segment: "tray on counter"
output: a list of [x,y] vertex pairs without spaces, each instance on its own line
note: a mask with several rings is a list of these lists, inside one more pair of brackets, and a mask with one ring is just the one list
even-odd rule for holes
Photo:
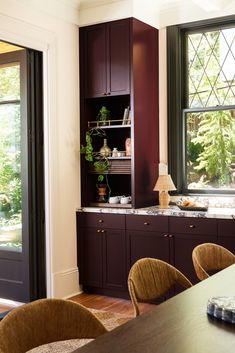
[[185,206],[177,205],[181,210],[188,211],[207,211],[208,209],[208,207],[196,207],[198,206],[193,207],[189,207]]

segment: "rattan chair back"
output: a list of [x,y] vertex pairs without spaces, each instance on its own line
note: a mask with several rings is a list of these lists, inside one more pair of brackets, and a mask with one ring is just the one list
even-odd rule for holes
[[53,342],[74,339],[91,338],[95,338],[108,331],[103,325],[88,309],[81,305],[71,301],[59,299],[42,299],[26,304],[14,309],[8,314],[3,319],[0,323],[0,353],[24,353],[36,347]]
[[197,246],[193,249],[192,255],[192,259],[195,271],[197,276],[199,280],[203,280],[207,278],[212,274],[221,270],[235,263],[235,255],[227,249],[217,244],[211,243],[204,243]]
[[192,287],[192,284],[181,272],[171,265],[161,260],[153,258],[143,258],[134,263],[129,273],[128,280],[128,287],[130,295],[136,316],[140,314],[139,302],[147,302],[155,300],[163,296],[170,289],[176,284],[178,284],[186,288]]

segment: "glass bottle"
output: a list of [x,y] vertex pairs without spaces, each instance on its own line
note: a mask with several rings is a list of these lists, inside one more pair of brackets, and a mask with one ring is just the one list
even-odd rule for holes
[[111,154],[111,150],[108,146],[107,144],[107,140],[105,137],[103,145],[100,149],[100,151],[99,151],[101,155],[105,157],[109,157]]
[[114,158],[118,157],[118,151],[116,147],[114,147],[112,153],[112,157],[116,157]]

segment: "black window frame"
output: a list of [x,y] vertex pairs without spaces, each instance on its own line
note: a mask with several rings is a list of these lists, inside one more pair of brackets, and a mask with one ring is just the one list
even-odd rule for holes
[[[185,132],[186,129],[184,116],[188,109],[186,109],[186,98],[187,77],[185,73],[184,67],[186,64],[186,51],[185,32],[202,31],[217,29],[221,27],[233,25],[235,27],[235,15],[217,18],[170,26],[167,28],[167,96],[168,124],[168,168],[176,187],[174,194],[234,194],[234,190],[203,190],[201,189],[189,190],[185,187],[186,183],[185,179],[186,175],[185,170],[185,154],[184,150]],[[219,110],[218,107],[205,108],[195,109],[195,111],[212,111]],[[229,106],[223,106],[222,110],[229,109]],[[194,109],[190,109],[191,113]]]

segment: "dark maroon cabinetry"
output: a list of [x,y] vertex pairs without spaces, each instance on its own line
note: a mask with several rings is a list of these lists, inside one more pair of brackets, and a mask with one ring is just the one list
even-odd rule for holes
[[77,213],[78,235],[78,259],[80,274],[80,281],[84,286],[84,288],[98,288],[102,290],[123,291],[127,291],[126,274],[126,255],[125,232],[125,215],[110,215],[91,213]]
[[128,269],[139,259],[145,257],[149,257],[158,258],[166,262],[170,262],[170,252],[168,234],[168,217],[160,216],[147,216],[141,215],[137,216],[133,215],[126,215],[126,229],[127,243],[128,265]]
[[[110,189],[109,196],[117,196],[122,195],[131,196],[131,203],[129,207],[136,208],[149,206],[157,202],[157,193],[153,191],[158,174],[159,151],[158,102],[158,30],[134,18],[129,18],[121,20],[80,28],[80,106],[81,128],[81,142],[84,146],[87,130],[96,127],[96,117],[101,107],[105,106],[110,112],[109,122],[102,129],[106,135],[108,145],[111,149],[116,148],[121,152],[122,156],[108,158],[110,166],[107,173]],[[97,200],[97,174],[81,156],[81,196],[82,206],[101,206]],[[98,153],[103,144],[103,137],[95,136],[93,140],[93,149]],[[127,138],[131,138],[131,155],[125,156],[125,142]],[[126,107],[130,107],[130,115],[127,123],[123,124],[124,111]],[[107,196],[105,202],[109,201]]]
[[235,219],[224,220],[220,219],[218,221],[218,243],[223,246],[230,250],[231,252],[235,253]]
[[217,223],[215,219],[211,219],[195,218],[187,217],[183,218],[177,217],[169,217],[169,235],[173,243],[174,251],[174,260],[173,265],[188,277],[193,284],[198,282],[193,266],[192,259],[192,252],[193,248],[202,243],[209,242],[217,243]]
[[[149,257],[158,258],[171,264],[177,268],[188,277],[193,284],[198,282],[193,266],[192,259],[192,252],[193,248],[202,243],[209,242],[217,243],[226,247],[235,253],[235,220],[225,219],[215,219],[191,217],[157,216],[151,215],[125,214],[112,214],[77,212],[78,248],[79,252],[78,262],[80,282],[83,286],[85,291],[93,292],[122,297],[127,297],[127,279],[129,271],[133,263],[139,259],[145,257]],[[170,295],[179,292],[179,288],[175,288],[175,292],[171,292]]]
[[85,63],[84,67],[86,80],[85,81],[85,98],[104,97],[104,96],[115,95],[130,94],[130,31],[129,20],[121,20],[87,27],[80,30],[80,42],[85,45],[82,47]]

